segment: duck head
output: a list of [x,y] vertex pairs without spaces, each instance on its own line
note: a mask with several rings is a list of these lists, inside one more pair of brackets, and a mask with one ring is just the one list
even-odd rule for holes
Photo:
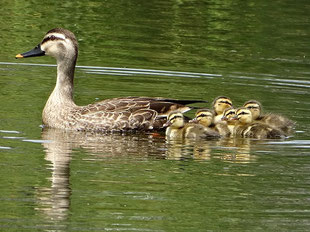
[[232,107],[225,109],[223,113],[223,117],[220,119],[223,121],[231,122],[235,120],[236,119],[235,115],[236,117],[236,109],[235,109]]
[[171,112],[168,116],[167,121],[164,125],[164,127],[169,127],[173,129],[178,129],[184,127],[185,122],[184,121],[184,117],[182,113],[178,112]]
[[224,96],[220,96],[216,98],[215,99],[212,104],[213,106],[214,112],[215,110],[216,115],[222,114],[226,108],[228,108],[232,107],[232,102],[230,98]]
[[20,54],[16,55],[16,58],[26,58],[31,57],[42,56],[46,55],[54,57],[57,61],[70,60],[75,62],[78,54],[78,44],[76,39],[74,35],[71,31],[64,29],[60,28],[56,28],[47,32],[42,41],[42,42],[38,44],[35,48],[27,52]]
[[201,109],[197,111],[195,115],[195,118],[189,122],[193,122],[198,123],[206,127],[208,127],[213,123],[214,115],[213,111],[209,109]]
[[261,103],[255,100],[250,100],[246,102],[245,102],[243,106],[244,107],[250,110],[252,114],[253,120],[255,120],[261,116],[262,108],[262,107]]
[[234,118],[234,119],[239,120],[237,121],[241,124],[249,124],[253,122],[253,119],[252,114],[250,110],[244,107],[243,107],[236,109],[236,114]]

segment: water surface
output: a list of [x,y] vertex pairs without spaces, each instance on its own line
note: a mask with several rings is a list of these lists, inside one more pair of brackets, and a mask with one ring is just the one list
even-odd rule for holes
[[[306,0],[294,1],[202,1],[134,1],[79,1],[46,3],[41,1],[22,2],[8,1],[1,3],[0,42],[1,46],[0,69],[0,187],[1,191],[0,230],[7,231],[307,231],[310,225],[309,177],[310,165],[310,115],[309,90],[310,86],[309,57],[309,4]],[[262,102],[265,111],[285,115],[296,122],[296,134],[283,140],[268,140],[228,139],[204,141],[167,142],[164,137],[151,134],[114,135],[102,135],[41,128],[41,111],[55,83],[56,67],[53,58],[43,57],[15,61],[14,56],[18,53],[27,51],[39,43],[46,31],[55,27],[64,27],[73,31],[78,38],[80,50],[75,82],[75,102],[80,105],[108,98],[123,96],[158,96],[170,98],[209,100],[210,104],[196,106],[209,107],[213,98],[219,95],[226,95],[232,98],[235,106],[240,106],[248,99],[256,99]]]

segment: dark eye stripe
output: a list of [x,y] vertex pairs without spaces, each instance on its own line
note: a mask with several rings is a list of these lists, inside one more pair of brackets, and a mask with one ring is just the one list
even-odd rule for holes
[[245,112],[241,112],[237,115],[245,115],[250,113]]
[[231,111],[227,113],[226,116],[233,114],[235,114],[235,112],[233,111]]
[[211,115],[205,114],[201,114],[196,117],[198,118],[202,117],[206,117],[210,116],[211,118]]
[[253,106],[249,106],[246,108],[251,109],[258,109],[260,107]]
[[47,41],[60,40],[65,40],[62,38],[60,38],[53,35],[51,35],[47,37],[43,39],[44,40],[40,43],[43,44],[47,42]]
[[170,121],[174,120],[178,118],[183,118],[180,116],[176,116],[172,117],[169,121]]
[[232,106],[232,103],[228,101],[220,101],[220,103],[224,103],[229,105]]

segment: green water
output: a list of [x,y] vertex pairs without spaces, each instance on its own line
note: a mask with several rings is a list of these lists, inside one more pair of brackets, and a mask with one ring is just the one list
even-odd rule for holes
[[[309,67],[310,3],[304,0],[260,1],[196,1],[192,0],[126,1],[5,1],[0,2],[0,42],[1,46],[0,69],[0,231],[308,231],[310,226],[310,122],[310,74]],[[265,110],[285,115],[296,122],[296,133],[287,139],[259,141],[243,139],[169,143],[162,136],[140,135],[100,135],[41,129],[41,111],[55,83],[56,69],[52,58],[44,57],[15,60],[15,55],[29,50],[39,43],[46,32],[55,27],[64,27],[73,31],[79,40],[79,56],[75,82],[75,101],[81,105],[108,98],[123,96],[157,96],[183,99],[201,99],[210,101],[218,95],[226,95],[232,98],[235,106],[242,105],[246,100],[256,99],[262,102]]]

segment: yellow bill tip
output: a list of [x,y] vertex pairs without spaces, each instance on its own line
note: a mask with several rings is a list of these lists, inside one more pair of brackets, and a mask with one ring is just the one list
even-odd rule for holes
[[23,58],[23,55],[19,54],[18,54],[14,57],[17,58]]

